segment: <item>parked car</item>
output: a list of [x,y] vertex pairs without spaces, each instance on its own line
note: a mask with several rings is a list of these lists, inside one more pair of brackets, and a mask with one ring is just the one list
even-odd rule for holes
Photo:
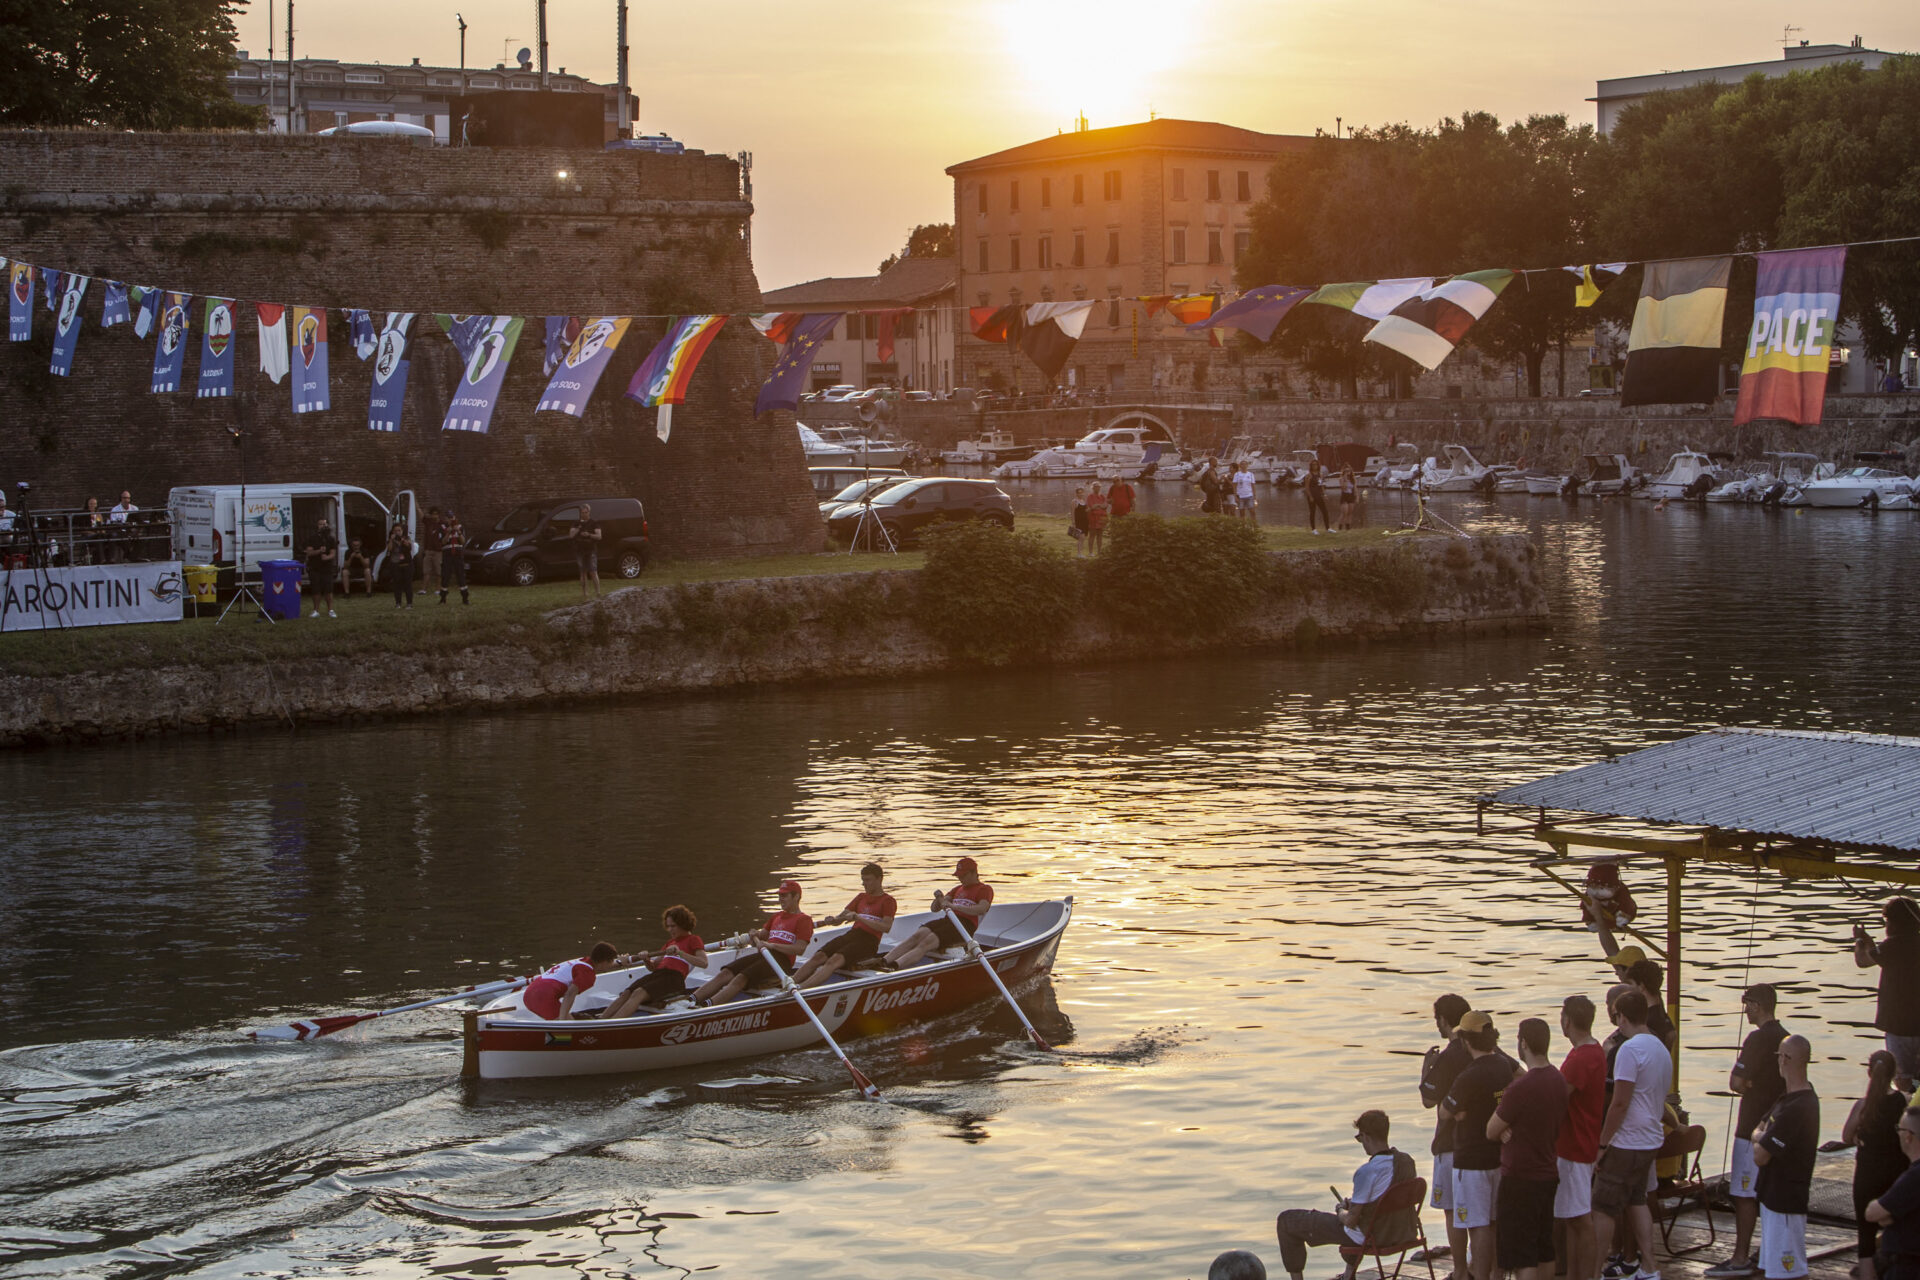
[[590,497],[536,501],[518,506],[488,532],[469,539],[469,569],[480,579],[526,586],[542,578],[574,576],[576,569],[575,545],[571,535],[578,521],[578,508],[584,501],[591,509],[591,518],[603,528],[597,555],[602,574],[631,580],[640,577],[650,560],[650,540],[642,503],[632,498]]
[[822,517],[830,519],[838,507],[847,504],[859,504],[871,497],[877,499],[882,492],[910,478],[903,473],[869,477],[854,482],[818,504]]
[[863,479],[883,477],[904,478],[909,474],[904,469],[887,467],[866,467],[858,465],[818,466],[809,468],[810,481],[818,499],[823,502],[855,482]]
[[[871,509],[899,545],[909,545],[929,526],[952,521],[987,520],[1010,529],[1014,525],[1011,498],[990,480],[931,477],[910,479],[889,488],[871,503]],[[850,539],[864,509],[864,504],[853,504],[840,508],[829,520],[829,532],[840,539]]]
[[945,393],[944,399],[951,401],[971,401],[977,393],[972,387],[956,387]]
[[938,399],[933,392],[925,390],[908,390],[902,396],[903,401],[922,402],[933,401]]
[[839,402],[852,398],[859,390],[851,384],[836,384],[825,389],[821,394],[820,399],[825,402]]

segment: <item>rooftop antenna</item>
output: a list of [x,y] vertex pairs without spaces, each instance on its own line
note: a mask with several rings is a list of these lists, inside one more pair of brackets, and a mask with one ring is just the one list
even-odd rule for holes
[[468,26],[465,22],[463,15],[456,13],[459,35],[459,66],[461,74],[462,93],[466,93],[465,80],[465,45]]
[[1088,119],[1082,110],[1078,115],[1076,119],[1076,132],[1088,132],[1090,127]]
[[508,51],[510,46],[517,37],[508,36],[504,38],[501,59],[501,64],[504,66],[508,59],[509,55]]
[[1794,43],[1793,35],[1804,30],[1799,26],[1789,24],[1784,27],[1782,42],[1783,47],[1791,47]]
[[294,0],[287,0],[287,17],[286,38],[288,77],[288,86],[286,128],[288,134],[293,133],[295,113],[294,92],[295,69],[294,60]]

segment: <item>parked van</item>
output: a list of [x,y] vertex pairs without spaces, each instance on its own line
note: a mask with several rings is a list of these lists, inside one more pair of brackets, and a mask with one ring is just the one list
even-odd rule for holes
[[213,565],[234,571],[242,580],[258,581],[260,560],[302,559],[301,551],[323,517],[339,539],[342,566],[354,538],[373,562],[376,581],[384,585],[387,537],[395,519],[403,522],[417,552],[417,504],[412,490],[402,490],[389,507],[364,489],[335,483],[265,483],[245,486],[243,505],[240,485],[174,487],[168,497],[174,557],[189,565]]
[[489,532],[470,538],[468,549],[469,568],[484,580],[527,586],[543,578],[577,576],[575,544],[572,535],[578,521],[578,508],[583,502],[591,508],[591,518],[601,526],[602,536],[598,546],[598,564],[602,574],[631,580],[640,577],[650,558],[650,541],[642,503],[632,498],[592,497],[530,502],[514,509]]

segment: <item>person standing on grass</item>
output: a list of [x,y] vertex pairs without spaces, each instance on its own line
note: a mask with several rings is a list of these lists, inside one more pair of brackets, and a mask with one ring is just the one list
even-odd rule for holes
[[1317,536],[1321,530],[1315,526],[1316,513],[1329,532],[1333,530],[1325,498],[1325,490],[1319,462],[1310,463],[1303,485],[1308,507],[1310,532]]
[[1089,556],[1099,555],[1103,545],[1103,539],[1110,515],[1110,503],[1098,484],[1091,486],[1087,499],[1087,543]]
[[463,605],[470,605],[464,534],[464,529],[456,513],[449,508],[441,525],[442,559],[443,575],[439,591],[439,603],[443,605],[447,602],[450,586],[458,585]]
[[1890,1190],[1911,1164],[1898,1133],[1909,1099],[1892,1085],[1897,1064],[1890,1053],[1881,1048],[1868,1056],[1868,1084],[1861,1098],[1855,1103],[1842,1130],[1841,1141],[1856,1144],[1856,1161],[1852,1187],[1858,1227],[1858,1280],[1874,1280],[1874,1261],[1879,1245],[1879,1226],[1868,1213],[1868,1207]]
[[1567,1115],[1554,1148],[1559,1179],[1552,1216],[1562,1225],[1566,1243],[1568,1277],[1585,1280],[1596,1268],[1592,1211],[1593,1168],[1598,1157],[1598,1138],[1606,1105],[1606,1053],[1591,1033],[1596,1013],[1592,1000],[1577,993],[1564,999],[1560,1021],[1562,1033],[1571,1046],[1559,1069],[1568,1091]]
[[1633,1237],[1640,1261],[1633,1280],[1659,1280],[1659,1272],[1646,1269],[1653,1256],[1653,1223],[1647,1200],[1653,1162],[1664,1141],[1662,1117],[1672,1078],[1672,1060],[1665,1044],[1648,1030],[1648,1003],[1642,991],[1632,987],[1621,990],[1612,1003],[1624,1037],[1615,1055],[1613,1093],[1600,1133],[1592,1196],[1595,1228],[1595,1262],[1608,1257],[1613,1241],[1615,1216],[1622,1216]]
[[323,602],[329,618],[337,617],[333,604],[339,545],[338,539],[331,531],[327,520],[321,517],[303,549],[309,594],[317,598],[313,604],[312,616],[318,618]]
[[1508,1085],[1487,1125],[1486,1136],[1502,1145],[1495,1225],[1497,1263],[1501,1271],[1514,1273],[1518,1280],[1551,1280],[1555,1258],[1554,1221],[1559,1176],[1556,1151],[1569,1106],[1568,1084],[1547,1057],[1552,1040],[1546,1022],[1531,1017],[1518,1024],[1517,1043],[1525,1073]]
[[1076,544],[1075,556],[1087,555],[1087,540],[1089,525],[1089,513],[1085,487],[1076,487],[1071,514],[1070,533]]
[[412,542],[402,521],[396,520],[392,526],[386,551],[388,572],[392,581],[396,609],[401,608],[404,596],[404,608],[413,608],[413,558]]
[[1803,1036],[1791,1035],[1781,1042],[1776,1054],[1785,1084],[1779,1099],[1753,1131],[1753,1159],[1760,1169],[1757,1188],[1760,1207],[1760,1260],[1765,1280],[1794,1280],[1808,1275],[1805,1232],[1812,1178],[1819,1140],[1819,1101],[1807,1078],[1811,1044]]
[[421,530],[420,545],[420,561],[422,573],[422,593],[430,595],[440,590],[443,535],[441,509],[436,506],[429,510],[426,520]]
[[601,525],[591,518],[591,506],[583,502],[578,509],[579,518],[571,534],[574,545],[579,572],[582,597],[586,598],[590,582],[594,597],[601,595],[596,556],[604,534]]
[[1752,1255],[1753,1233],[1759,1218],[1757,1192],[1759,1168],[1753,1157],[1752,1136],[1757,1123],[1770,1111],[1786,1086],[1778,1065],[1777,1052],[1788,1033],[1775,1016],[1777,994],[1773,985],[1761,983],[1747,987],[1742,1000],[1744,1016],[1755,1028],[1744,1040],[1729,1078],[1729,1088],[1740,1098],[1729,1168],[1728,1191],[1734,1203],[1736,1227],[1732,1257],[1705,1272],[1713,1280],[1758,1274],[1759,1268]]
[[1123,477],[1114,481],[1108,488],[1108,498],[1112,517],[1116,519],[1129,515],[1133,510],[1136,496],[1133,488]]
[[1340,480],[1340,495],[1341,514],[1338,528],[1342,531],[1351,531],[1355,505],[1357,501],[1357,485],[1352,469],[1348,467],[1343,469]]

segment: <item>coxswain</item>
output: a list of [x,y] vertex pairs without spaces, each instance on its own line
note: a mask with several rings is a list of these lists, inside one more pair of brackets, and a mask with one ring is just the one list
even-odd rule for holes
[[641,952],[633,959],[646,965],[648,972],[628,987],[603,1014],[603,1018],[623,1018],[639,1013],[658,1013],[672,999],[687,994],[685,980],[694,967],[705,969],[709,961],[703,941],[693,932],[697,922],[694,913],[683,905],[676,905],[663,912],[662,924],[668,936],[666,943],[657,952]]
[[[953,890],[935,892],[931,910],[943,914],[949,907],[959,916],[969,935],[975,934],[991,905],[994,889],[980,880],[976,861],[970,857],[963,857],[956,864],[954,873],[959,883]],[[887,967],[897,969],[913,965],[935,950],[960,944],[961,938],[951,921],[940,915],[917,930],[884,958]]]
[[578,995],[592,988],[597,979],[597,970],[611,967],[619,954],[611,944],[599,941],[586,956],[556,964],[532,980],[526,988],[523,1003],[529,1013],[544,1020],[565,1020],[571,1017],[574,1003]]
[[897,911],[895,899],[883,890],[883,868],[871,861],[861,869],[863,891],[851,900],[843,911],[818,922],[821,926],[833,926],[850,922],[854,926],[841,936],[827,943],[794,973],[795,981],[802,987],[811,987],[829,981],[844,969],[849,969],[877,955],[882,940],[893,924]]
[[762,946],[782,970],[790,974],[796,957],[805,950],[813,935],[814,925],[810,917],[800,911],[801,885],[789,879],[782,882],[778,891],[779,910],[771,916],[765,926],[748,933],[748,948],[699,989],[693,997],[694,1005],[702,1006],[735,998],[751,983],[773,981],[774,976],[761,952]]

